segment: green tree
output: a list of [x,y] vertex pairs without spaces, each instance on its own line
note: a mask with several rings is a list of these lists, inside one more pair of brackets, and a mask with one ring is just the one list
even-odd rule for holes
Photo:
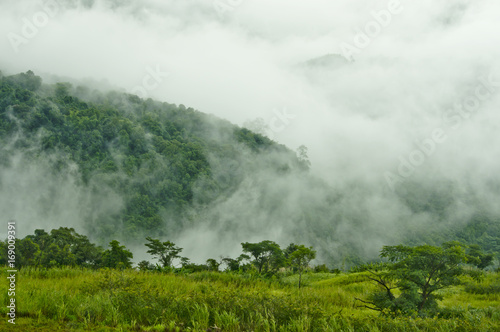
[[41,252],[40,256],[40,260],[39,262],[41,266],[47,267],[51,267],[72,266],[76,265],[76,259],[75,255],[71,253],[69,245],[64,245],[60,247],[60,246],[52,242],[45,250]]
[[311,164],[308,157],[308,149],[305,145],[301,145],[297,150],[297,157],[303,169],[307,170],[310,168]]
[[285,259],[289,260],[290,256],[290,254],[297,250],[298,247],[299,246],[293,243],[290,243],[283,251],[283,253],[285,257]]
[[489,266],[493,264],[494,255],[492,254],[486,254],[482,251],[480,246],[475,244],[471,245],[469,245],[467,249],[467,256],[469,263],[479,268],[480,269],[484,269]]
[[16,245],[17,251],[16,263],[20,266],[25,266],[36,265],[36,259],[41,253],[38,245],[29,238],[26,237],[19,241],[18,240]]
[[133,258],[133,254],[128,250],[127,250],[125,246],[120,246],[120,243],[116,240],[114,240],[109,243],[110,248],[104,251],[102,257],[102,261],[101,266],[104,267],[123,269],[132,267],[131,259]]
[[279,245],[274,242],[269,240],[267,240],[257,243],[250,243],[246,242],[241,244],[244,252],[249,253],[254,259],[253,263],[257,269],[259,273],[271,271],[276,271],[279,267],[283,266],[285,261],[283,253]]
[[299,273],[299,281],[298,286],[300,290],[301,287],[301,279],[303,271],[309,266],[310,261],[316,257],[316,251],[311,247],[307,247],[303,245],[298,245],[294,251],[289,254],[289,261],[291,266],[296,268]]
[[243,261],[251,259],[249,258],[251,257],[245,254],[241,254],[238,258],[235,259],[227,257],[226,258],[222,258],[222,262],[227,265],[226,266],[226,270],[234,272],[238,271],[248,265],[242,264]]
[[153,270],[155,269],[155,265],[149,262],[149,261],[144,260],[140,262],[139,262],[137,266],[140,271],[148,271]]
[[[384,246],[379,257],[389,259],[388,270],[378,272],[370,271],[372,280],[380,286],[382,290],[371,295],[370,301],[359,300],[370,305],[365,307],[383,312],[387,310],[393,314],[400,312],[404,314],[434,315],[438,309],[437,300],[441,298],[435,291],[460,283],[459,276],[466,273],[463,266],[467,261],[465,249],[457,243],[445,243],[440,247],[428,245],[412,247],[402,245],[394,246]],[[393,289],[400,289],[400,294],[397,298],[393,293]]]
[[215,260],[210,258],[211,259],[207,259],[206,264],[209,271],[213,271],[218,272],[219,270],[220,263]]
[[171,267],[174,259],[180,258],[179,253],[184,249],[176,247],[174,243],[169,241],[163,242],[157,239],[154,239],[150,237],[145,238],[150,242],[145,244],[150,249],[146,252],[154,256],[153,258],[158,259],[160,263],[161,263],[163,267]]
[[87,236],[79,234],[72,228],[61,227],[58,229],[53,229],[50,234],[51,241],[60,247],[69,246],[71,252],[75,257],[77,265],[91,267],[96,267],[101,259],[102,249],[91,243]]

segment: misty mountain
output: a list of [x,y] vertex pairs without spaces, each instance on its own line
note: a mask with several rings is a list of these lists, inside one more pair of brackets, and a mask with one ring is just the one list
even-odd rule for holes
[[[302,148],[296,153],[262,135],[185,106],[156,101],[121,92],[106,92],[68,83],[45,84],[40,77],[29,71],[17,75],[0,77],[0,215],[17,220],[27,235],[37,228],[73,227],[101,244],[117,238],[131,246],[143,246],[145,235],[169,239],[191,248],[190,257],[214,256],[237,251],[241,242],[269,239],[284,244],[296,241],[314,246],[319,251],[319,259],[331,265],[348,265],[376,257],[382,245],[402,242],[411,244],[432,243],[454,240],[480,244],[487,252],[500,252],[500,218],[484,204],[481,197],[452,181],[441,179],[437,181],[407,181],[398,185],[394,193],[381,194],[359,178],[348,186],[336,187],[310,172],[306,149]],[[321,66],[337,60],[328,58],[312,63]]]

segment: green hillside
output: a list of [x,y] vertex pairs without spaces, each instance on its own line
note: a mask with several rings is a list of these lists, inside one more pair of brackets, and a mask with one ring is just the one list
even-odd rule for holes
[[[436,245],[451,240],[458,240],[466,244],[479,244],[486,253],[500,254],[500,218],[481,195],[447,179],[410,180],[398,185],[394,193],[383,193],[384,183],[368,184],[361,179],[339,189],[329,185],[318,175],[310,173],[307,157],[254,132],[193,109],[119,92],[105,92],[67,83],[45,84],[32,71],[11,76],[0,75],[0,210],[8,218],[19,218],[19,222],[30,225],[24,228],[24,236],[39,228],[73,227],[102,246],[115,238],[129,245],[142,246],[144,237],[179,239],[184,235],[202,251],[220,244],[219,252],[230,253],[241,241],[271,239],[283,245],[292,242],[314,245],[320,262],[343,269],[375,259],[381,246],[400,243],[415,245],[426,243]],[[456,213],[465,206],[466,216]],[[213,243],[208,247],[200,239]]]
[[124,205],[117,213],[86,216],[87,229],[98,235],[122,233],[127,238],[134,238],[138,232],[150,232],[154,230],[156,235],[164,236],[164,226],[168,226],[170,232],[182,226],[178,223],[187,218],[184,212],[193,207],[200,209],[234,190],[243,179],[241,163],[254,168],[264,167],[278,174],[286,172],[304,172],[307,168],[307,164],[298,160],[295,153],[263,136],[214,117],[183,106],[140,99],[136,96],[115,92],[103,93],[79,86],[74,87],[67,83],[51,85],[43,84],[41,78],[31,72],[0,78],[0,126],[1,162],[3,167],[9,167],[12,157],[21,153],[24,163],[40,163],[45,159],[55,175],[68,176],[76,168],[78,185],[90,187],[97,192],[113,192],[123,199]]

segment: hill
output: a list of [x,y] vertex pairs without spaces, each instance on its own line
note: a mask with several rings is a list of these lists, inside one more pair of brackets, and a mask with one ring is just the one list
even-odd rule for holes
[[[463,191],[457,184],[444,179],[423,182],[407,181],[397,187],[395,192],[382,196],[361,179],[347,187],[335,188],[310,172],[307,156],[296,153],[262,135],[193,109],[113,91],[105,92],[67,83],[45,84],[40,77],[28,72],[0,78],[0,214],[21,224],[20,236],[30,234],[37,228],[73,227],[102,246],[114,238],[124,242],[130,247],[143,246],[145,236],[169,239],[192,249],[187,255],[199,260],[237,252],[241,242],[270,239],[283,245],[294,241],[317,247],[319,261],[342,268],[376,258],[381,245],[399,243],[415,245],[423,243],[436,244],[451,240],[480,244],[485,252],[498,254],[500,250],[500,226],[498,214],[486,207],[476,193]],[[467,206],[467,215],[456,217],[459,206]]]
[[[187,206],[200,209],[227,195],[241,183],[243,168],[265,168],[279,174],[293,172],[304,173],[308,166],[296,157],[295,153],[263,136],[233,125],[228,122],[183,106],[141,99],[136,96],[112,92],[104,94],[81,86],[74,87],[67,83],[43,84],[41,78],[30,72],[4,77],[0,80],[0,138],[3,167],[34,165],[42,165],[51,170],[47,176],[63,177],[74,182],[76,186],[91,188],[94,200],[107,195],[106,205],[121,205],[103,210],[99,201],[88,202],[93,208],[83,218],[88,230],[93,229],[98,234],[122,233],[125,237],[132,238],[140,231],[155,231],[162,237],[165,233],[162,227],[167,225],[171,230],[181,227],[177,222],[184,219]],[[56,193],[56,197],[40,197],[39,207],[42,215],[49,214],[55,203],[51,199],[68,199]],[[167,214],[171,221],[165,222]]]

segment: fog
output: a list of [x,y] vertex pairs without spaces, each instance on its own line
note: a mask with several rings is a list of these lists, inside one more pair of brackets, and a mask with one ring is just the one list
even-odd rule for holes
[[[186,231],[178,237],[189,258],[236,253],[240,241],[258,241],[268,238],[285,244],[297,239],[332,250],[343,250],[335,240],[321,240],[314,235],[289,236],[307,228],[311,219],[300,217],[300,203],[309,196],[309,206],[323,216],[322,223],[327,223],[326,214],[337,220],[332,231],[361,245],[367,257],[374,257],[381,245],[397,242],[401,233],[419,231],[436,223],[436,214],[409,209],[402,198],[415,182],[422,193],[437,192],[439,196],[449,195],[452,201],[439,219],[447,220],[442,227],[466,223],[478,208],[499,221],[499,166],[500,46],[499,24],[500,2],[493,0],[351,1],[246,0],[234,1],[150,0],[146,1],[106,0],[0,1],[0,68],[6,75],[32,70],[46,81],[75,80],[186,106],[221,117],[239,125],[260,123],[267,135],[294,150],[301,145],[308,146],[312,176],[326,181],[330,188],[321,191],[298,179],[272,179],[268,173],[254,173],[231,198],[212,207],[203,217],[213,221]],[[271,193],[259,183],[273,182],[276,195],[284,199],[279,209],[269,208],[273,215],[259,211],[258,197]],[[77,201],[61,206],[52,227],[59,227],[62,219],[78,229],[79,220],[69,216],[80,208]],[[16,178],[31,179],[29,168],[10,167],[2,170],[1,179]],[[13,202],[3,206],[2,211],[22,220],[26,204]],[[240,220],[253,220],[252,226],[236,229],[223,238],[221,232]],[[3,201],[21,199],[25,194],[7,193],[4,179],[0,197]],[[64,180],[58,193],[78,190],[71,197],[88,197]],[[325,195],[339,195],[329,212],[323,211]],[[117,196],[110,203],[114,210],[122,204]],[[267,229],[270,217],[290,222],[277,222]]]

